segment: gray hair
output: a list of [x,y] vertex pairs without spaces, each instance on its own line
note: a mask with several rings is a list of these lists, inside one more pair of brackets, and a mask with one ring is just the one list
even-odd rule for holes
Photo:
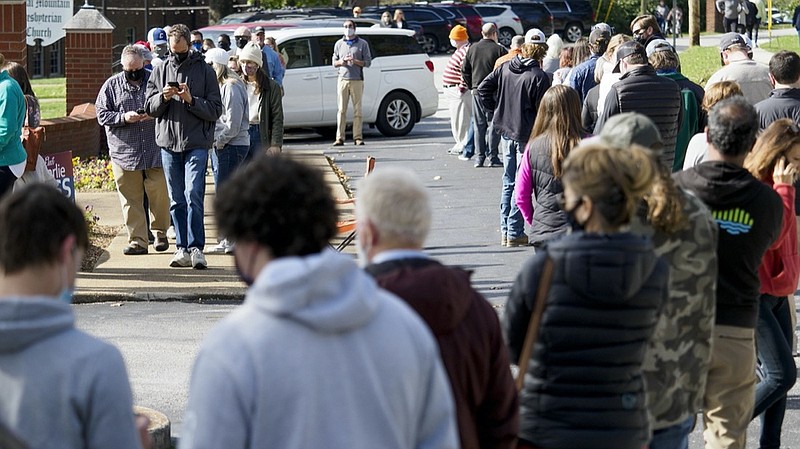
[[408,244],[421,247],[425,240],[431,227],[432,209],[426,189],[414,172],[408,169],[396,167],[389,167],[376,170],[359,183],[357,194],[356,213],[359,220],[368,220],[377,228],[380,239],[385,243]]
[[127,45],[122,49],[120,61],[127,59],[134,58],[139,58],[144,60],[144,54],[142,50],[144,47],[137,45]]
[[511,49],[518,49],[522,47],[522,46],[525,42],[525,36],[520,35],[516,35],[512,38],[510,46]]

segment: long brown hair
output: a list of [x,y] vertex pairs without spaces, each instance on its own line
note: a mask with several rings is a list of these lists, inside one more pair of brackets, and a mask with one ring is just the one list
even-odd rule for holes
[[539,106],[529,141],[542,135],[546,136],[550,143],[551,162],[554,176],[560,177],[562,173],[562,164],[572,148],[579,144],[582,136],[581,113],[581,103],[577,92],[569,86],[561,85],[554,85],[547,90],[543,96]]
[[758,138],[752,150],[748,155],[745,161],[744,166],[753,176],[763,181],[771,179],[774,167],[778,160],[800,144],[800,129],[791,119],[785,118],[774,121]]

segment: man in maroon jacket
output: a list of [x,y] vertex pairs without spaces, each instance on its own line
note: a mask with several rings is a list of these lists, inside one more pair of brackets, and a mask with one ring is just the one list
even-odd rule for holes
[[470,272],[442,265],[422,252],[424,241],[430,228],[432,209],[425,188],[413,172],[397,167],[376,170],[359,185],[356,212],[359,228],[357,246],[361,263],[369,263],[366,269],[383,288],[397,295],[412,307],[428,325],[437,340],[455,400],[462,449],[514,448],[519,425],[517,392],[510,372],[508,353],[505,348],[497,315],[491,306],[470,284]]

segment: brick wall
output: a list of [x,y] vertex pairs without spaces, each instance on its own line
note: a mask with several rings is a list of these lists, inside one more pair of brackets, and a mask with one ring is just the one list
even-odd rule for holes
[[42,154],[51,154],[72,150],[73,157],[77,156],[83,158],[107,153],[103,131],[97,121],[95,108],[93,102],[80,105],[74,108],[69,116],[41,121],[41,126],[45,127],[46,133],[46,140],[42,150]]
[[65,65],[66,87],[66,111],[72,110],[75,106],[85,103],[94,103],[100,88],[104,82],[112,73],[112,44],[113,40],[111,30],[104,31],[100,33],[82,33],[70,30],[66,34]]
[[708,0],[706,2],[706,22],[705,31],[712,31],[721,33],[724,32],[723,23],[723,16],[716,9],[716,1]]
[[6,60],[17,62],[27,67],[26,24],[26,4],[24,0],[0,0],[0,51],[4,56]]

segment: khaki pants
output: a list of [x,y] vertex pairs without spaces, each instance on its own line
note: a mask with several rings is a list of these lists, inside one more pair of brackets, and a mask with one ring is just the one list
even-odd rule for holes
[[755,336],[754,329],[719,325],[715,325],[711,358],[704,398],[704,436],[706,449],[745,449],[747,426],[751,420],[755,402],[756,366]]
[[345,131],[347,120],[347,112],[348,104],[352,97],[353,109],[353,124],[352,128],[353,140],[363,140],[362,129],[362,99],[364,84],[363,80],[345,80],[340,78],[338,81],[338,89],[337,102],[338,108],[336,141],[345,141]]
[[156,235],[165,235],[170,224],[169,211],[169,200],[164,172],[162,168],[130,171],[124,170],[118,165],[112,161],[112,169],[116,183],[129,243],[137,242],[141,246],[146,248],[148,244],[147,225],[144,206],[144,195],[146,191],[151,217],[150,227]]
[[448,108],[450,113],[451,131],[455,141],[455,149],[462,150],[466,142],[469,129],[472,117],[472,93],[468,90],[462,93],[459,87],[444,87],[444,95],[448,100]]

